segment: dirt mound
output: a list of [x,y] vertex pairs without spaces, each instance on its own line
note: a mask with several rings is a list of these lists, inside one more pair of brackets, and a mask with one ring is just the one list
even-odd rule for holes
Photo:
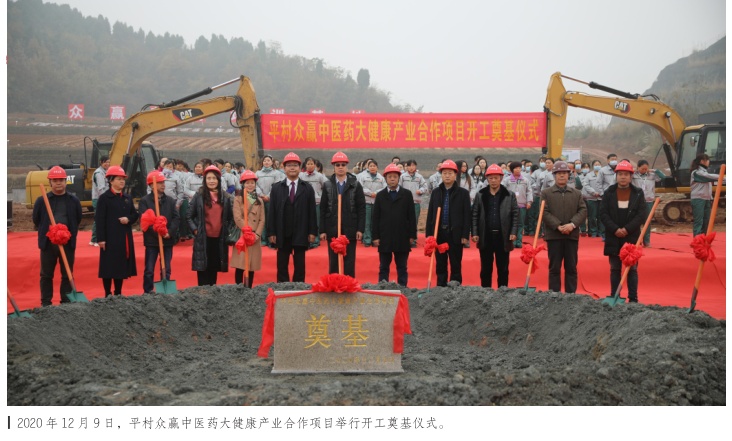
[[[87,304],[72,304],[33,310],[33,318],[8,320],[8,405],[512,405],[725,405],[726,392],[726,321],[718,321],[699,311],[692,314],[677,308],[622,304],[612,308],[586,296],[543,292],[527,294],[520,290],[497,290],[452,286],[424,291],[404,290],[409,299],[413,334],[405,336],[404,374],[341,374],[271,375],[272,360],[256,358],[268,286],[280,290],[309,290],[309,284],[260,285],[252,290],[229,286],[189,288],[177,296],[151,295],[93,300]],[[364,285],[372,289],[399,289],[395,284]]]

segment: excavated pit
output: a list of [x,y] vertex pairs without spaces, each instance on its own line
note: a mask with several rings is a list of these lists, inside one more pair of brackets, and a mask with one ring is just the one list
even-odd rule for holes
[[[700,311],[690,314],[679,308],[625,304],[610,307],[588,296],[504,289],[490,292],[480,288],[451,286],[423,291],[403,290],[409,299],[413,334],[405,336],[402,374],[345,374],[271,375],[272,359],[257,358],[267,290],[307,290],[311,285],[290,283],[262,285],[251,290],[228,286],[188,288],[177,295],[151,295],[104,299],[33,310],[31,318],[9,319],[7,327],[8,359],[7,405],[495,405],[725,405],[726,388],[726,324]],[[369,289],[400,289],[396,284],[363,285]]]

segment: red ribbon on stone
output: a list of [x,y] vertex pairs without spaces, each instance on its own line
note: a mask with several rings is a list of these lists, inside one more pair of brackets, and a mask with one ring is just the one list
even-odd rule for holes
[[631,267],[637,264],[643,255],[642,246],[638,246],[634,244],[630,243],[625,243],[622,247],[619,253],[619,257],[622,262],[624,266]]
[[153,226],[153,230],[161,236],[164,237],[168,235],[167,222],[167,218],[161,215],[162,216],[157,216],[154,222]]
[[331,274],[325,275],[320,278],[319,282],[312,286],[312,292],[325,292],[348,293],[352,293],[360,291],[361,287],[357,280],[350,276],[335,273]]
[[521,259],[524,263],[529,264],[533,260],[533,264],[531,270],[532,275],[536,270],[539,265],[539,260],[536,255],[547,248],[542,244],[535,248],[530,244],[523,244],[521,254]]
[[446,252],[449,248],[449,243],[437,244],[437,239],[433,236],[425,238],[424,255],[430,257],[434,253],[435,249],[441,254]]
[[257,236],[249,225],[242,228],[242,233],[239,239],[235,245],[239,252],[243,252],[249,247],[253,245],[257,240]]
[[694,237],[690,245],[693,249],[694,254],[696,258],[702,261],[707,262],[707,261],[711,262],[715,260],[716,256],[711,247],[711,244],[714,240],[716,236],[716,232],[713,232],[708,235],[704,234],[698,235]]
[[46,234],[52,244],[62,246],[66,244],[70,239],[72,235],[65,224],[56,224],[50,226],[49,230]]
[[142,231],[146,232],[149,227],[154,225],[157,217],[152,209],[147,209],[142,215],[140,219],[140,223]]
[[346,256],[347,246],[350,242],[345,235],[342,235],[333,239],[330,244],[331,249],[337,254]]
[[393,324],[393,353],[403,353],[404,345],[404,334],[412,334],[408,300],[403,294],[387,293],[376,291],[362,290],[357,280],[345,275],[329,274],[321,278],[319,283],[313,286],[313,290],[284,294],[277,296],[271,287],[268,291],[266,302],[266,309],[262,329],[262,337],[257,356],[263,358],[268,357],[270,349],[274,341],[275,303],[280,298],[300,296],[320,292],[327,292],[334,287],[348,290],[342,292],[360,292],[373,295],[388,296],[399,298]]

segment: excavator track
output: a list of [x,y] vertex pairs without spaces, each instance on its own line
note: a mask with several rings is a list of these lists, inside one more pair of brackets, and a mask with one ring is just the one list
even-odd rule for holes
[[[654,221],[664,225],[675,225],[681,223],[689,223],[693,222],[693,217],[691,207],[691,202],[687,195],[679,194],[665,194],[661,196],[661,200],[654,215]],[[715,224],[724,224],[726,221],[726,198],[721,197],[715,221]]]

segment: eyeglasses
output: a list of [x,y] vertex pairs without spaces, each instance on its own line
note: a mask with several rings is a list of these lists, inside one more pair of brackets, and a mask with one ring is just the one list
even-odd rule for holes
[[347,163],[335,163],[334,166],[337,167],[346,167],[347,165]]

